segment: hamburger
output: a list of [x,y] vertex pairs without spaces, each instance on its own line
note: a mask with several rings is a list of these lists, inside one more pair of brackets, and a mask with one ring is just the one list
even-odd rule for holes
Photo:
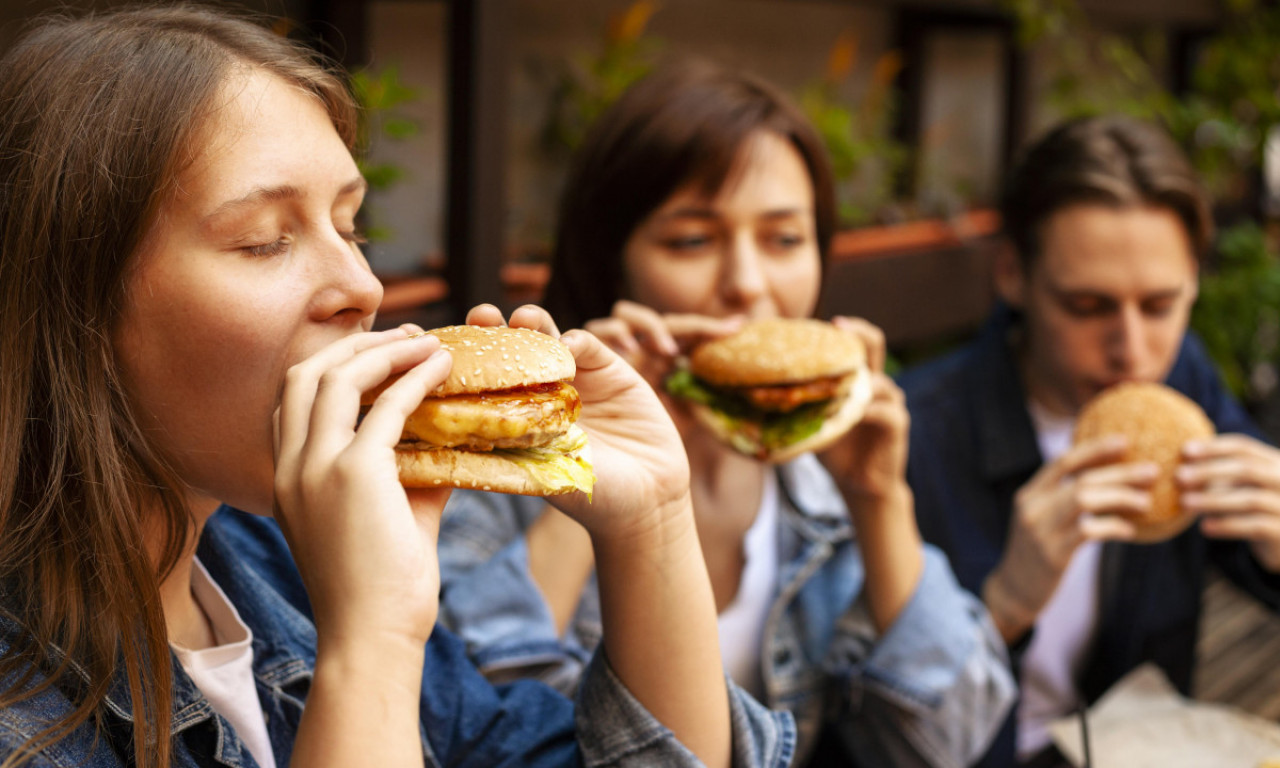
[[1215,427],[1195,402],[1163,384],[1128,382],[1108,388],[1088,402],[1079,415],[1074,434],[1075,444],[1115,433],[1129,438],[1126,461],[1154,463],[1158,468],[1158,475],[1151,488],[1151,509],[1143,515],[1122,515],[1137,527],[1136,542],[1153,543],[1173,537],[1191,525],[1193,518],[1182,511],[1174,475],[1180,461],[1182,448],[1188,440],[1211,438],[1215,433]]
[[855,337],[826,322],[810,319],[770,319],[749,322],[734,334],[699,345],[665,382],[665,390],[689,406],[694,417],[720,440],[740,452],[763,461],[779,463],[825,447],[847,432],[862,416],[871,397],[871,379],[863,344]]
[[[571,383],[577,369],[570,350],[551,336],[523,328],[463,326],[445,327],[429,331],[453,357],[451,373],[407,419],[396,452],[400,482],[407,487],[453,487],[546,497],[580,490],[589,494],[594,482],[585,432],[575,423],[581,408],[581,399]],[[363,396],[362,404],[368,406],[394,378]]]

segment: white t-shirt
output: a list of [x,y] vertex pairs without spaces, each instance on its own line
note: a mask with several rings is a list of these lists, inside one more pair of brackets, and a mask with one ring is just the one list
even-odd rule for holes
[[777,530],[780,503],[776,474],[766,470],[760,505],[755,519],[744,537],[744,566],[735,600],[719,614],[718,625],[722,659],[730,678],[742,688],[760,700],[764,694],[761,667],[761,651],[764,629],[774,597],[779,568]]
[[192,571],[191,587],[193,594],[208,618],[214,632],[216,646],[195,651],[172,643],[173,649],[183,668],[210,703],[215,711],[228,720],[251,755],[262,768],[276,768],[263,713],[256,688],[252,668],[252,633],[225,594],[212,579],[198,559]]
[[[1052,743],[1048,725],[1052,720],[1072,712],[1082,701],[1076,682],[1097,629],[1101,542],[1087,541],[1076,550],[1056,590],[1036,622],[1034,635],[1021,660],[1021,697],[1018,708],[1017,752],[1020,760],[1031,757]],[[1071,447],[1074,419],[1050,414],[1031,402],[1028,407],[1037,435],[1040,450],[1046,464],[1056,460]]]

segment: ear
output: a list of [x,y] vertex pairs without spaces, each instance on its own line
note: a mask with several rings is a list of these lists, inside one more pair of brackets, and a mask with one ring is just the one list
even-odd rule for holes
[[1016,309],[1022,309],[1025,301],[1026,277],[1022,262],[1013,245],[1009,240],[1005,239],[997,246],[993,267],[993,276],[997,295],[1007,304]]

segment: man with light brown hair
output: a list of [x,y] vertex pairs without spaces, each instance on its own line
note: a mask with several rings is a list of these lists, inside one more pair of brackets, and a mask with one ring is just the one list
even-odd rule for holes
[[[1152,125],[1128,118],[1104,117],[1071,121],[1050,132],[1025,153],[1009,178],[1002,206],[1009,247],[998,256],[994,275],[1001,303],[978,338],[961,350],[905,374],[901,381],[913,419],[908,473],[924,538],[947,552],[962,585],[981,595],[1009,647],[1021,687],[1020,703],[981,766],[1062,764],[1048,736],[1048,722],[1094,700],[1124,674],[1144,662],[1156,662],[1185,693],[1190,685],[1205,569],[1211,562],[1273,609],[1280,605],[1280,453],[1263,441],[1258,429],[1225,389],[1199,341],[1186,329],[1198,288],[1198,268],[1212,237],[1212,217],[1194,172],[1172,139]],[[1123,518],[1149,508],[1153,465],[1124,462],[1125,442],[1106,438],[1071,446],[1075,418],[1085,402],[1109,386],[1126,381],[1164,382],[1200,404],[1221,436],[1185,446],[1177,475],[1183,507],[1199,519],[1188,531],[1160,544],[1133,545],[1134,526]]]

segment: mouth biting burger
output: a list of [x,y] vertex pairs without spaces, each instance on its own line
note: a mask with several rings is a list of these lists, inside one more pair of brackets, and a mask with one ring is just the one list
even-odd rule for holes
[[770,463],[786,462],[806,452],[821,450],[839,438],[860,420],[871,398],[871,384],[864,346],[857,338],[824,321],[809,319],[770,319],[749,322],[732,335],[699,345],[690,355],[687,367],[680,368],[665,381],[666,391],[687,403],[695,418],[723,442],[742,453]]
[[[579,491],[590,493],[594,481],[586,435],[575,423],[582,403],[571,382],[577,369],[569,349],[551,336],[524,328],[463,326],[445,327],[429,331],[453,357],[449,376],[407,419],[396,451],[400,482],[407,487],[454,487],[524,495],[547,496]],[[367,407],[390,380],[361,398]]]

